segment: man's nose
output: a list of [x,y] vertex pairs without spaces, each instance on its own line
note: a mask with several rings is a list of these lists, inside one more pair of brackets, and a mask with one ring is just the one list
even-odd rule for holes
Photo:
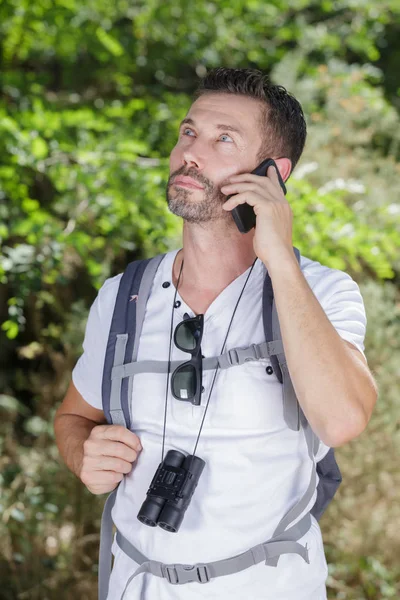
[[188,159],[187,161],[184,157],[184,166],[186,167],[185,171],[188,169],[192,169],[196,171],[200,171],[198,163],[196,161]]
[[204,147],[199,140],[195,140],[190,146],[190,148],[186,148],[183,153],[183,158],[185,163],[189,166],[193,166],[200,170],[204,169],[206,152]]

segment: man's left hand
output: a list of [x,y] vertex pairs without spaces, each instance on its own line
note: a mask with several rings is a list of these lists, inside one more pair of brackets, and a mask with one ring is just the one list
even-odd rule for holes
[[280,186],[278,176],[274,167],[270,166],[265,177],[249,173],[234,175],[229,178],[229,184],[221,187],[221,192],[227,195],[236,194],[223,205],[224,210],[231,210],[240,204],[247,203],[253,207],[256,215],[256,225],[253,245],[255,254],[268,266],[271,261],[275,261],[277,256],[284,254],[293,253],[292,228],[293,215],[292,210]]

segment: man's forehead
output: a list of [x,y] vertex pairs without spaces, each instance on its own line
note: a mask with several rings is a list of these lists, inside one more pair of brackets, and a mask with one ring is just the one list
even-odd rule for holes
[[191,106],[184,121],[187,119],[193,124],[210,125],[215,126],[226,125],[231,126],[238,130],[244,136],[251,134],[254,129],[259,129],[259,120],[261,105],[259,100],[244,96],[225,94],[216,94],[206,94],[197,99]]

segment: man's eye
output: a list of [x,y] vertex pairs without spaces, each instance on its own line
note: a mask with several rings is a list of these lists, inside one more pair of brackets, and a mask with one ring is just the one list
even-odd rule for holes
[[[188,135],[187,132],[190,132],[194,134],[193,130],[189,128],[184,128],[182,131],[182,135],[186,136],[187,135]],[[233,142],[233,139],[227,134],[221,134],[220,138],[229,138],[229,140],[227,141]],[[192,136],[190,135],[188,136],[190,137]],[[226,140],[221,140],[224,141]]]
[[228,137],[230,140],[231,141],[233,142],[233,139],[227,134],[223,134],[219,137]]

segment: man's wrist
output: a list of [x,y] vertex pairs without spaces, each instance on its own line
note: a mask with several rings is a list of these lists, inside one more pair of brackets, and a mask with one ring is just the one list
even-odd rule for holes
[[295,254],[293,248],[282,248],[269,254],[268,258],[262,260],[267,269],[271,279],[279,274],[288,273],[288,274],[296,270],[300,270],[300,267]]

